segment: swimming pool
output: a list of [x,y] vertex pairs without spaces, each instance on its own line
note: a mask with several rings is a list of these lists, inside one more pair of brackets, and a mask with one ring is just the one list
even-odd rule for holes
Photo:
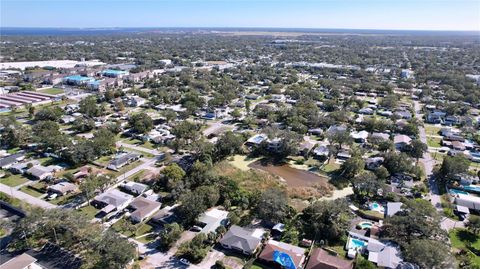
[[364,241],[357,239],[353,238],[349,238],[349,242],[348,240],[346,249],[353,249],[358,250],[363,248],[366,247],[368,243]]
[[467,195],[470,193],[461,190],[455,189],[450,189],[449,192],[454,195],[459,194]]
[[373,225],[373,223],[369,222],[361,222],[357,225],[361,227],[361,229],[371,229]]
[[479,192],[480,194],[480,186],[474,185],[470,185],[462,187],[466,190],[470,190],[475,192]]
[[370,209],[371,210],[380,212],[384,212],[384,207],[378,203],[376,202],[372,202],[374,203],[371,203],[369,207]]

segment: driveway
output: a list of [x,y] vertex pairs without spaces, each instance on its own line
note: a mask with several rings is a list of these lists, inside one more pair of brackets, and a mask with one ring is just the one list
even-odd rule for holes
[[171,249],[167,252],[161,252],[156,249],[156,244],[154,243],[144,244],[135,240],[130,240],[138,245],[138,249],[141,254],[145,254],[147,256],[145,261],[141,263],[141,268],[153,269],[160,268],[174,269],[175,268],[189,268],[196,269],[205,268],[196,265],[192,265],[188,266],[182,264],[174,255],[178,248],[181,243],[189,241],[194,238],[197,233],[189,231],[185,231],[180,238]]

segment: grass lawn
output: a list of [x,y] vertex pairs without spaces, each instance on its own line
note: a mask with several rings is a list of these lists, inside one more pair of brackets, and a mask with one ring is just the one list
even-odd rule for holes
[[83,207],[78,210],[85,215],[90,219],[93,219],[98,212],[98,210],[94,207],[90,205]]
[[39,92],[47,94],[55,95],[59,94],[63,94],[64,92],[64,90],[63,89],[55,88],[49,88],[47,89],[39,90]]
[[233,157],[229,158],[229,163],[235,167],[243,171],[247,171],[251,168],[247,166],[249,165],[257,160],[258,160],[258,158],[250,159],[246,157],[248,156],[242,155],[234,155]]
[[337,253],[339,258],[346,258],[347,252],[344,248],[345,246],[345,244],[340,244],[338,245],[332,246],[328,246],[327,248]]
[[425,124],[424,127],[427,135],[438,135],[438,133],[441,129],[442,128],[431,124]]
[[[139,224],[134,225],[130,223],[130,221],[124,218],[122,218],[115,223],[111,226],[115,231],[121,233],[126,236],[129,237],[138,237],[143,235],[152,231],[153,227],[145,223]],[[131,231],[126,229],[127,225],[133,229],[137,229],[133,232]]]
[[145,170],[142,170],[138,171],[138,172],[134,174],[127,178],[130,180],[136,181],[140,181],[141,180],[143,175],[145,172]]
[[71,194],[60,196],[50,201],[47,202],[49,202],[56,205],[62,205],[66,204],[76,197],[76,196],[81,194],[76,193],[71,193]]
[[[465,251],[471,252],[471,251],[468,246],[471,243],[470,247],[476,249],[474,250],[480,251],[480,236],[476,235],[469,231],[465,229],[454,229],[449,232],[449,235],[452,245],[453,248],[467,250]],[[476,255],[472,253],[473,261],[474,264],[480,264],[480,256],[476,256]]]
[[18,153],[17,152],[21,149],[18,147],[14,148],[12,148],[7,150],[7,153],[12,154]]
[[39,197],[43,195],[45,193],[40,192],[35,189],[30,187],[31,186],[24,186],[20,188],[20,192],[21,191],[25,193],[35,197]]
[[13,187],[20,185],[29,181],[29,179],[25,178],[23,175],[19,174],[15,174],[8,177],[0,179],[0,183],[4,184],[8,186]]
[[340,165],[336,163],[332,162],[333,163],[328,163],[324,166],[321,168],[321,172],[322,171],[326,173],[330,173],[340,168]]
[[439,138],[435,137],[427,137],[427,145],[430,147],[439,147],[437,148],[441,147],[441,141],[443,141]]
[[117,177],[125,173],[142,164],[144,162],[138,161],[136,161],[134,162],[122,167],[120,170],[113,173],[114,176]]

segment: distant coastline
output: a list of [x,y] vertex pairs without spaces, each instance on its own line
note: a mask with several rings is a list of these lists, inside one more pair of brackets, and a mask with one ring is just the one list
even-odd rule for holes
[[246,28],[238,27],[200,27],[196,28],[192,27],[137,27],[87,28],[56,28],[14,27],[0,27],[0,35],[5,36],[17,36],[32,35],[41,36],[52,35],[56,36],[79,35],[96,35],[117,34],[140,33],[190,33],[194,32],[203,33],[230,33],[241,32],[246,33],[250,32],[255,33],[276,33],[283,32],[287,33],[338,34],[357,34],[389,35],[444,36],[480,36],[480,32],[476,31],[447,31],[425,30],[385,30],[363,29],[349,29],[295,28],[266,28],[262,27],[254,28],[250,27]]

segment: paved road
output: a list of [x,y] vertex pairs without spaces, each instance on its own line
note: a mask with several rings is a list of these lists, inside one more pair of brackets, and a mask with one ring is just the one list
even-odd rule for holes
[[10,187],[6,185],[2,184],[0,184],[0,192],[2,192],[13,197],[21,200],[32,205],[48,209],[57,207],[58,206],[49,203],[41,199],[34,197],[23,192],[17,190],[13,187]]
[[[443,211],[441,204],[441,198],[439,194],[439,190],[437,184],[433,175],[433,169],[436,163],[435,159],[432,158],[430,153],[426,152],[420,160],[424,166],[425,170],[426,177],[428,178],[430,190],[430,197],[432,205],[439,211]],[[466,226],[462,221],[458,221],[445,217],[443,217],[440,224],[441,228],[447,231],[456,228],[461,228]],[[426,134],[424,126],[419,126],[419,133],[420,139],[423,143],[427,144]],[[422,119],[422,114],[419,113],[421,107],[418,101],[414,101],[414,106],[417,119]]]
[[[430,197],[432,205],[438,210],[440,211],[442,210],[441,203],[441,199],[439,193],[438,187],[435,180],[433,176],[433,169],[435,165],[435,160],[431,156],[429,152],[426,152],[420,160],[424,167],[425,171],[426,178],[428,179],[430,190]],[[418,129],[419,129],[419,135],[420,139],[423,143],[427,144],[426,132],[424,127],[420,125]],[[418,101],[414,101],[414,107],[417,119],[422,119],[423,114],[420,114],[421,106]]]
[[219,131],[223,128],[229,128],[229,125],[226,125],[221,122],[223,121],[218,121],[211,124],[207,128],[203,130],[203,135],[207,137],[211,134]]

